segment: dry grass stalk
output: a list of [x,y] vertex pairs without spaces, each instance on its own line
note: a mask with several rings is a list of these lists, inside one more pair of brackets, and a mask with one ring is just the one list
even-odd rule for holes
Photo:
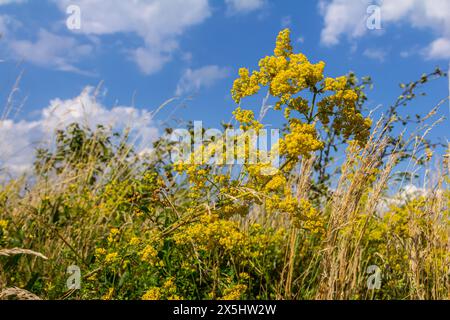
[[23,254],[29,255],[33,255],[41,258],[45,260],[49,259],[48,258],[42,254],[38,252],[33,251],[33,250],[17,248],[12,248],[14,249],[0,249],[0,256],[7,256]]
[[0,294],[0,300],[11,300],[12,298],[16,298],[13,300],[42,300],[40,297],[26,290],[15,287],[10,287],[12,288],[7,288],[1,291]]

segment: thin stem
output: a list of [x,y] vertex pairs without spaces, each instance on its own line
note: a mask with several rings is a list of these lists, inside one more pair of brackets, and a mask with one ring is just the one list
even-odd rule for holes
[[318,92],[317,88],[315,86],[313,91],[314,93],[310,110],[308,117],[308,124],[309,124],[313,121],[314,117],[313,117],[315,106],[316,99]]

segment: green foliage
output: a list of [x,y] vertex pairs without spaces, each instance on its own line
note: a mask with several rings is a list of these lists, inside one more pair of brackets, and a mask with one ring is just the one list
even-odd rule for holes
[[[46,299],[446,299],[450,296],[450,222],[449,163],[444,161],[436,184],[422,195],[396,200],[387,196],[394,178],[412,177],[415,173],[392,174],[397,164],[405,158],[419,166],[429,165],[434,144],[419,137],[417,132],[408,140],[394,131],[414,120],[401,116],[399,109],[416,97],[416,90],[430,80],[445,75],[439,70],[401,87],[403,92],[369,135],[370,119],[364,118],[365,90],[372,85],[369,77],[359,80],[351,73],[344,77],[322,79],[324,63],[312,64],[301,54],[293,54],[288,32],[284,30],[277,41],[275,56],[264,58],[257,73],[242,68],[233,88],[233,96],[237,102],[267,86],[273,96],[279,99],[277,109],[285,108],[286,129],[279,142],[284,162],[278,171],[270,176],[261,174],[264,164],[247,164],[236,174],[229,168],[217,168],[208,164],[172,163],[170,153],[175,144],[167,138],[172,129],[154,143],[151,156],[137,155],[130,144],[128,131],[122,134],[114,133],[102,126],[92,129],[75,124],[57,132],[53,148],[37,150],[33,177],[4,181],[0,186],[0,288],[20,287]],[[262,127],[253,112],[239,108],[233,113],[244,129]],[[367,287],[367,268],[372,264],[382,270],[382,287],[374,291]],[[67,288],[67,267],[78,265],[82,271],[81,290]],[[293,95],[306,89],[314,96],[310,104]],[[345,150],[342,166],[333,165],[334,156]],[[421,127],[432,114],[416,118],[413,123]],[[384,210],[381,205],[386,198],[391,204]],[[315,128],[316,118],[323,124]],[[325,116],[314,110],[328,111]]]

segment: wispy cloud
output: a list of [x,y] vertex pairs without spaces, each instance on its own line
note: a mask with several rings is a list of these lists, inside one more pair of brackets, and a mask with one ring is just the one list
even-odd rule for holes
[[144,74],[151,74],[157,72],[172,59],[174,53],[179,47],[179,38],[188,28],[201,23],[211,16],[211,12],[208,0],[135,0],[132,4],[127,1],[119,0],[53,0],[63,13],[69,5],[76,5],[80,7],[81,13],[81,29],[76,32],[83,34],[100,36],[122,33],[134,33],[143,41],[142,45],[127,51],[130,59],[134,60]]
[[369,49],[365,49],[363,53],[364,56],[371,59],[376,60],[380,62],[384,62],[386,57],[388,53],[387,50],[386,50],[379,48],[371,48]]
[[267,1],[265,0],[225,0],[225,2],[227,6],[227,10],[228,14],[243,14],[259,10],[263,8],[267,5]]
[[205,88],[210,87],[220,80],[226,78],[229,74],[229,68],[220,67],[215,65],[209,65],[196,69],[187,69],[183,74],[179,81],[175,94],[179,96],[180,95],[198,92],[201,88]]
[[0,5],[16,4],[23,3],[27,1],[28,0],[0,0]]
[[427,58],[435,58],[437,59],[448,58],[444,51],[447,47],[448,41],[450,41],[450,1],[444,0],[385,0],[381,1],[353,0],[321,0],[319,6],[320,12],[324,19],[324,26],[321,33],[321,41],[323,45],[332,46],[338,44],[344,36],[351,39],[356,39],[368,34],[370,30],[367,27],[366,22],[368,14],[367,11],[368,6],[374,4],[379,4],[382,28],[386,29],[392,24],[406,22],[413,28],[420,29],[431,29],[439,36],[429,46],[426,55]]
[[82,58],[90,55],[93,50],[93,46],[86,44],[80,44],[73,38],[56,35],[41,28],[38,33],[36,41],[26,40],[11,40],[8,42],[8,46],[14,56],[39,66],[54,68],[58,70],[82,73],[86,73],[75,66],[75,63]]
[[432,42],[425,50],[425,54],[428,59],[434,59],[432,58],[443,59],[450,59],[450,38],[439,38]]

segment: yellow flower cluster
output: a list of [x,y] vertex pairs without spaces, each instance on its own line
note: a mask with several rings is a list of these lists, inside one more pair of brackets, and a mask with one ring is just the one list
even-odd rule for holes
[[[299,205],[299,216],[294,218],[294,224],[297,223],[297,228],[302,228],[309,231],[314,234],[322,234],[325,230],[324,226],[324,222],[322,218],[321,218],[317,209],[312,206],[311,202],[305,199],[301,199]],[[303,224],[300,222],[303,221]]]
[[227,288],[224,292],[224,296],[218,300],[239,300],[245,292],[247,290],[247,286],[242,284],[238,284],[231,287],[232,288]]
[[303,54],[294,54],[290,56],[290,60],[287,69],[280,72],[271,80],[270,91],[272,95],[280,98],[280,101],[276,105],[276,109],[281,109],[281,105],[288,105],[292,103],[292,96],[308,88],[314,88],[317,83],[323,79],[323,71],[326,64],[322,61],[316,64],[311,64]]
[[6,230],[6,229],[8,226],[8,221],[6,220],[0,220],[0,228],[4,230]]
[[155,248],[151,245],[147,245],[140,253],[141,257],[141,261],[148,262],[153,262],[157,256],[158,253]]
[[325,78],[324,82],[323,87],[325,91],[340,91],[345,89],[347,85],[347,77],[343,76],[335,78],[328,78],[330,77]]
[[261,163],[257,163],[255,164],[250,164],[246,166],[249,175],[256,179],[257,182],[263,182],[266,177],[266,176],[270,176],[277,173],[278,169],[274,167],[270,164]]
[[108,264],[114,263],[117,259],[118,258],[118,254],[117,252],[113,252],[108,254],[105,256],[105,263]]
[[271,178],[269,182],[265,185],[265,190],[270,192],[271,191],[276,191],[281,189],[284,188],[287,182],[286,178],[281,174],[277,174],[272,177]]
[[[430,202],[426,197],[419,197],[407,200],[405,204],[401,205],[392,205],[382,218],[369,225],[370,229],[367,236],[368,239],[376,249],[377,254],[383,257],[383,263],[401,276],[410,267],[412,259],[411,255],[421,253],[421,266],[431,274],[447,274],[450,270],[450,254],[448,247],[450,240],[448,211],[444,211],[442,217],[437,217],[432,213],[428,207]],[[434,245],[430,246],[427,239],[430,234],[433,234]],[[440,223],[440,218],[447,222],[447,225],[443,227]],[[397,243],[392,239],[401,239],[401,243]]]
[[100,298],[103,300],[112,300],[114,295],[114,290],[115,292],[114,288],[109,288],[107,293]]
[[284,115],[286,119],[289,119],[291,115],[292,110],[296,111],[305,116],[308,116],[308,112],[310,107],[307,100],[301,97],[297,97],[290,100],[288,105],[287,106],[284,111]]
[[244,234],[240,231],[236,222],[221,219],[215,214],[201,216],[200,222],[192,224],[180,230],[174,237],[177,244],[190,244],[194,243],[199,246],[199,250],[211,250],[217,248],[222,248],[225,250],[234,250],[239,248],[244,245]]
[[115,228],[112,228],[110,231],[110,233],[107,240],[108,240],[109,243],[112,243],[118,240],[118,237],[120,233],[119,229]]
[[240,68],[238,73],[240,77],[234,81],[232,95],[233,99],[237,102],[241,100],[244,97],[250,96],[257,93],[260,89],[258,75],[255,71],[250,77],[249,70],[246,68]]
[[238,107],[233,113],[237,121],[241,122],[241,127],[239,127],[243,130],[246,130],[250,128],[255,129],[253,130],[258,131],[262,128],[262,124],[256,120],[255,119],[254,112],[251,110],[245,110]]
[[[240,104],[242,98],[256,94],[263,87],[267,86],[270,94],[279,99],[275,104],[274,110],[281,110],[285,105],[284,116],[289,119],[293,110],[297,111],[306,118],[308,123],[313,123],[317,118],[324,126],[328,126],[333,116],[333,128],[339,136],[343,134],[346,139],[353,135],[361,146],[367,141],[372,123],[369,118],[364,118],[359,110],[358,103],[359,96],[345,76],[334,78],[324,78],[324,71],[325,63],[321,61],[315,64],[311,63],[302,53],[295,54],[291,45],[289,28],[280,32],[277,38],[273,56],[267,56],[259,61],[259,70],[253,71],[251,75],[248,69],[240,69],[239,78],[235,80],[232,90],[232,96],[236,103]],[[296,95],[308,88],[314,95],[313,103],[309,104],[305,98]],[[244,113],[238,108],[239,117],[247,126],[251,118],[249,113]],[[317,113],[314,112],[316,98],[329,92],[333,94],[324,97],[321,101],[317,102]]]
[[250,77],[248,69],[242,68],[239,72],[239,78],[234,82],[232,90],[232,96],[236,103],[240,102],[242,98],[256,94],[260,90],[260,86],[265,86],[269,85],[270,94],[281,99],[276,104],[275,109],[280,109],[281,105],[291,103],[292,96],[307,88],[312,88],[323,79],[323,71],[326,64],[322,61],[316,64],[311,64],[304,54],[293,54],[290,39],[290,33],[289,29],[285,29],[278,35],[274,52],[274,56],[267,56],[259,61],[259,71],[254,71]]
[[320,234],[324,232],[325,228],[323,219],[320,215],[318,210],[313,207],[310,201],[303,199],[298,200],[294,197],[290,188],[284,185],[284,195],[274,194],[266,199],[266,208],[270,213],[279,212],[288,213],[293,223],[296,228],[301,228],[315,234]]
[[[181,161],[175,164],[174,167],[175,171],[181,174],[185,172],[187,175],[188,181],[190,184],[190,191],[189,196],[192,198],[196,198],[201,196],[205,192],[201,191],[207,186],[207,179],[210,174],[209,169],[205,167],[202,167],[202,164],[195,164],[192,156],[192,163],[185,163]],[[203,153],[203,149],[201,152]]]
[[169,277],[164,283],[162,287],[162,289],[165,294],[165,295],[169,297],[169,300],[177,300],[181,299],[179,297],[175,295],[177,291],[177,287],[174,280],[176,280],[172,277]]
[[235,215],[238,215],[243,217],[247,215],[249,211],[248,205],[244,203],[232,203],[234,204],[229,204],[225,205],[221,208],[219,212],[222,213],[223,218],[228,218]]
[[313,124],[305,124],[298,121],[291,121],[290,128],[290,133],[286,135],[284,141],[281,141],[280,146],[280,150],[281,154],[285,154],[292,158],[297,158],[300,156],[306,157],[310,155],[310,152],[322,149],[323,147],[323,143],[317,139],[317,132]]
[[243,272],[239,274],[239,278],[244,281],[248,280],[250,279],[250,275],[248,273],[244,272]]
[[161,299],[161,289],[157,287],[153,287],[153,288],[148,289],[144,295],[142,296],[142,300],[157,300]]
[[252,110],[242,110],[239,106],[233,113],[235,116],[236,120],[242,123],[251,123],[254,119],[254,114]]
[[96,248],[95,251],[95,255],[97,258],[101,258],[102,256],[106,255],[107,251],[106,249],[102,248]]
[[287,57],[291,54],[293,50],[290,39],[290,31],[289,29],[285,29],[281,31],[277,37],[276,42],[276,46],[274,50],[274,55],[277,57]]
[[183,298],[177,295],[176,296],[177,288],[173,277],[169,277],[164,283],[161,288],[157,287],[150,287],[142,297],[142,300],[160,300],[164,299],[171,300],[180,300]]
[[[362,146],[369,136],[372,123],[371,118],[364,118],[362,114],[357,109],[358,94],[349,85],[346,77],[339,77],[335,79],[331,78],[326,78],[323,85],[323,91],[333,91],[334,93],[318,102],[318,118],[324,125],[328,125],[330,121],[330,116],[335,116],[333,124],[333,128],[337,134],[343,134],[347,140],[351,135],[355,135],[355,140]],[[337,111],[334,110],[337,106]]]
[[269,212],[283,212],[287,213],[292,216],[296,215],[298,211],[298,201],[292,195],[292,191],[288,187],[284,187],[284,194],[282,195],[275,194],[270,197],[266,199],[266,207]]
[[140,244],[141,242],[141,240],[137,237],[132,237],[130,240],[129,244],[132,246],[135,246]]

